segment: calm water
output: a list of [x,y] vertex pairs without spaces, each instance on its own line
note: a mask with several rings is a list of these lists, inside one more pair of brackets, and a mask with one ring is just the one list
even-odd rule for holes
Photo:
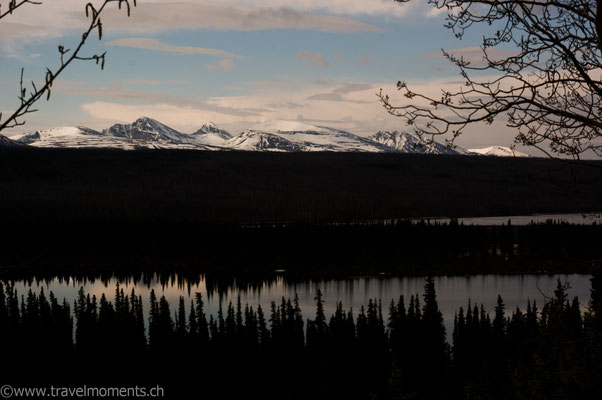
[[[353,306],[354,314],[371,299],[382,298],[385,317],[390,301],[404,295],[407,304],[411,295],[419,294],[422,302],[424,279],[416,277],[397,278],[387,277],[365,277],[323,281],[289,282],[283,274],[272,280],[250,283],[232,281],[219,284],[202,275],[193,281],[173,275],[167,279],[148,275],[138,280],[113,278],[102,280],[95,279],[83,281],[70,278],[66,280],[57,279],[41,282],[16,282],[15,286],[20,294],[25,294],[30,288],[35,292],[43,287],[45,292],[53,291],[59,299],[65,298],[72,304],[80,287],[99,298],[103,292],[111,301],[117,282],[127,294],[134,288],[145,302],[145,313],[148,309],[148,298],[152,288],[158,296],[164,295],[170,304],[172,311],[176,309],[180,296],[185,297],[187,308],[197,291],[203,294],[206,313],[216,315],[220,304],[226,307],[230,301],[235,304],[239,294],[243,305],[247,303],[255,309],[260,304],[267,314],[272,301],[280,302],[283,296],[293,298],[297,293],[303,314],[307,318],[314,318],[316,289],[320,289],[324,296],[326,313],[329,317],[334,311],[336,302],[341,301],[345,309]],[[517,307],[525,310],[528,299],[536,301],[540,309],[546,297],[552,297],[558,279],[570,282],[569,297],[578,296],[584,310],[589,300],[590,275],[486,275],[470,277],[436,277],[435,281],[438,301],[449,335],[453,327],[454,313],[461,307],[466,308],[468,299],[484,306],[492,316],[498,293],[504,300],[508,314]]]
[[[574,213],[572,214],[539,214],[529,215],[507,216],[485,217],[477,217],[457,218],[458,222],[467,225],[505,225],[510,220],[512,225],[520,226],[532,223],[544,223],[549,220],[574,224],[581,224],[590,225],[594,223],[598,224],[602,223],[602,213]],[[431,218],[430,221],[437,222],[449,222],[449,218]]]

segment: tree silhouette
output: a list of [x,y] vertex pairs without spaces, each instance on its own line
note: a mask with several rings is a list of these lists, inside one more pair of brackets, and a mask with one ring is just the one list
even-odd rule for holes
[[[459,39],[468,31],[478,29],[483,36],[478,59],[474,60],[451,51],[443,51],[443,55],[458,69],[464,85],[456,90],[443,89],[440,96],[415,92],[405,82],[399,81],[396,86],[408,100],[396,105],[382,90],[378,96],[388,112],[405,120],[420,135],[431,137],[443,135],[452,143],[469,125],[480,122],[488,124],[499,118],[507,118],[507,126],[518,130],[514,142],[540,149],[550,157],[567,156],[577,160],[588,151],[598,156],[602,155],[602,123],[599,117],[601,110],[602,82],[597,71],[602,68],[601,40],[602,24],[598,14],[601,0],[556,1],[442,0],[428,0],[434,7],[447,13],[446,26]],[[406,3],[411,0],[395,0]]]
[[197,341],[200,351],[205,352],[209,343],[209,327],[206,316],[204,312],[204,304],[201,293],[196,292],[195,297],[195,303],[196,319],[198,326],[198,332]]
[[[307,325],[307,343],[303,339],[303,322],[297,299],[283,298],[279,304],[272,303],[271,327],[267,326],[263,311],[237,301],[208,319],[206,342],[200,340],[199,321],[206,320],[201,294],[196,294],[188,318],[181,300],[172,310],[164,295],[157,301],[154,291],[150,292],[149,345],[139,336],[142,298],[133,291],[127,296],[118,284],[112,302],[102,294],[97,304],[96,297],[79,289],[72,313],[66,300],[61,305],[52,292],[28,290],[26,295],[19,295],[11,283],[0,283],[0,349],[10,367],[3,370],[3,378],[15,382],[59,382],[66,385],[112,383],[165,385],[170,396],[185,398],[202,395],[208,398],[275,398],[314,399],[341,398],[440,399],[571,399],[596,398],[600,384],[600,335],[593,323],[593,310],[582,313],[577,299],[568,302],[567,285],[559,281],[553,297],[546,301],[540,315],[535,304],[528,303],[526,312],[517,308],[509,318],[503,318],[505,305],[499,296],[493,321],[484,307],[470,301],[456,313],[452,338],[453,357],[450,361],[445,338],[441,339],[442,328],[433,279],[427,278],[421,307],[418,295],[411,295],[407,310],[402,297],[389,306],[389,323],[385,329],[381,299],[370,299],[356,316],[338,301],[321,338],[316,321],[324,311],[322,295],[316,296],[316,318]],[[598,275],[592,281],[592,291],[599,290]],[[72,314],[76,319],[76,334],[74,343]],[[53,368],[36,368],[50,361]],[[237,321],[238,308],[242,317]]]

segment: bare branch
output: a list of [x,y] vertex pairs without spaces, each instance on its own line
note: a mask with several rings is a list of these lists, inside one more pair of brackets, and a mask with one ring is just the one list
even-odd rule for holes
[[[20,103],[19,107],[7,118],[3,122],[0,114],[0,131],[17,126],[23,125],[25,122],[20,119],[24,116],[37,110],[32,108],[35,103],[45,95],[48,101],[50,98],[52,85],[59,75],[73,62],[77,60],[82,61],[94,61],[104,70],[106,52],[99,55],[85,56],[79,55],[91,33],[96,30],[98,34],[99,40],[102,39],[102,23],[100,18],[101,14],[108,4],[117,2],[120,9],[123,3],[127,5],[128,15],[130,9],[129,0],[105,0],[101,6],[97,9],[89,2],[85,8],[86,15],[90,20],[88,27],[83,33],[77,46],[72,50],[66,49],[61,45],[57,46],[60,56],[60,66],[54,70],[47,68],[45,75],[44,84],[38,87],[32,80],[31,84],[33,89],[28,94],[23,82],[23,68],[21,71],[19,99]],[[30,1],[22,1],[19,5],[28,2],[38,4]],[[136,0],[131,3],[136,7]]]
[[18,1],[14,0],[10,0],[9,2],[8,11],[2,12],[1,5],[0,6],[0,19],[1,19],[10,14],[11,14],[18,8],[25,4],[28,4],[39,5],[43,3],[41,1],[25,0]]
[[[435,8],[448,10],[446,26],[458,37],[474,26],[486,26],[491,32],[482,38],[482,62],[474,64],[458,55],[443,51],[443,55],[456,66],[465,82],[464,86],[454,91],[444,90],[440,98],[414,92],[403,82],[398,82],[398,89],[407,100],[393,105],[390,97],[381,91],[378,96],[387,112],[406,120],[418,135],[449,135],[451,144],[468,125],[479,122],[490,123],[505,116],[507,126],[517,129],[515,142],[545,150],[544,154],[570,157],[576,160],[586,151],[602,157],[602,43],[601,39],[602,19],[598,12],[602,0],[534,0],[530,1],[490,0],[473,1],[453,0],[428,0]],[[491,73],[487,80],[477,77],[476,71],[486,71]],[[494,47],[504,52],[493,52]]]

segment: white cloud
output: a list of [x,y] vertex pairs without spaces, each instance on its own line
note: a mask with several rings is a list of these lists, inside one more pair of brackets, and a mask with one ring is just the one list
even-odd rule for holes
[[448,12],[446,8],[438,8],[433,6],[429,9],[428,10],[425,15],[428,18],[437,18],[443,15],[447,14],[447,12]]
[[[340,4],[335,8],[327,2],[303,2],[299,4],[289,1],[279,2],[247,1],[243,3],[237,1],[177,0],[139,1],[137,7],[133,8],[129,18],[124,9],[119,10],[116,4],[111,4],[103,11],[102,18],[105,33],[152,33],[183,29],[209,29],[249,31],[271,29],[292,29],[347,33],[361,31],[382,32],[381,28],[345,17],[345,15],[355,15],[359,9],[360,0],[353,1],[348,11]],[[72,32],[80,32],[89,22],[85,15],[85,2],[70,0],[52,0],[39,5],[25,5],[4,19],[0,25],[0,43],[4,46],[18,42],[23,43],[57,38]],[[332,13],[336,8],[342,16],[320,14],[316,12],[325,10]],[[90,0],[98,7],[102,0]],[[377,9],[381,9],[380,0],[376,0]]]
[[378,27],[363,23],[346,17],[318,14],[281,5],[270,7],[262,7],[247,3],[211,2],[207,1],[169,2],[162,1],[157,3],[142,3],[134,10],[129,18],[124,14],[115,9],[111,9],[107,14],[107,27],[132,32],[157,32],[176,29],[190,29],[211,28],[221,30],[231,30],[250,31],[270,29],[288,29],[313,30],[330,32],[383,31]]
[[[134,90],[117,83],[98,88],[87,87],[85,82],[60,81],[55,83],[56,96],[73,95],[87,97],[81,107],[87,116],[72,116],[77,122],[61,120],[61,124],[83,124],[97,129],[106,127],[117,122],[131,122],[141,116],[149,116],[185,132],[193,132],[206,121],[212,121],[235,134],[259,122],[273,119],[300,120],[319,125],[331,126],[364,136],[372,134],[380,130],[394,130],[411,131],[412,127],[406,125],[402,119],[388,115],[375,95],[380,87],[391,96],[392,103],[399,104],[408,101],[392,82],[375,81],[362,83],[325,81],[311,82],[249,82],[250,86],[256,85],[263,89],[256,92],[248,91],[246,96],[224,96],[205,99],[164,93],[157,90]],[[516,131],[506,127],[502,119],[490,126],[478,125],[470,126],[456,143],[464,148],[483,147],[494,145],[511,145]],[[436,81],[420,81],[408,82],[410,89],[432,96],[440,96],[442,89],[458,89],[462,82],[450,82],[443,78]],[[53,116],[43,110],[32,115],[28,122],[28,131],[33,124],[36,128],[48,128]],[[333,98],[316,101],[308,98],[326,94],[334,94]]]
[[[112,102],[98,101],[82,104],[82,109],[88,113],[91,117],[109,122],[96,128],[100,128],[115,123],[130,123],[142,116],[147,116],[158,120],[172,127],[181,131],[190,133],[196,130],[205,122],[224,118],[224,114],[218,112],[206,110],[190,106],[179,106],[163,103],[140,105],[142,104],[125,104]],[[245,117],[229,115],[231,119],[242,119]]]
[[218,49],[184,46],[179,46],[169,45],[150,38],[122,38],[124,39],[113,40],[105,44],[109,46],[115,46],[135,48],[172,53],[179,55],[192,55],[197,54],[217,56],[232,58],[240,58],[242,57],[223,50]]
[[[307,84],[298,84],[294,86],[272,87],[270,91],[238,96],[226,96],[202,99],[191,96],[178,96],[160,92],[129,89],[117,82],[103,88],[91,88],[72,82],[62,83],[57,81],[56,90],[65,93],[89,97],[94,99],[81,107],[94,118],[119,122],[130,122],[143,115],[155,118],[177,129],[191,131],[209,120],[235,132],[239,131],[259,122],[274,119],[296,120],[300,118],[311,123],[327,125],[364,135],[368,135],[382,129],[399,130],[410,130],[400,118],[393,117],[386,113],[376,96],[377,89],[382,87],[392,96],[393,101],[400,102],[404,99],[391,83],[342,83],[332,82],[327,85]],[[418,83],[416,89],[432,94],[439,92],[447,84],[443,82]]]
[[339,102],[364,103],[370,103],[364,100],[353,99],[346,96],[345,95],[356,92],[363,92],[373,88],[373,85],[369,84],[359,83],[361,84],[352,84],[346,83],[346,84],[327,93],[318,93],[314,94],[307,98],[307,100],[334,101]]
[[[191,132],[207,121],[212,121],[234,132],[238,132],[256,123],[272,119],[284,119],[295,120],[301,118],[312,123],[321,123],[360,134],[371,134],[380,129],[400,129],[400,120],[390,116],[385,112],[375,96],[376,86],[369,84],[340,84],[328,87],[306,84],[298,84],[294,86],[272,87],[270,92],[261,92],[244,96],[227,96],[204,99],[193,98],[186,96],[175,96],[154,91],[142,91],[123,88],[120,84],[113,84],[104,88],[87,88],[71,83],[62,88],[59,84],[58,91],[90,97],[95,100],[83,104],[82,109],[96,120],[119,122],[131,122],[142,115],[149,116],[185,132]],[[308,97],[326,91],[341,93],[353,101],[346,102],[334,100],[307,101]]]
[[[309,11],[325,11],[329,13],[345,15],[375,15],[401,17],[406,15],[413,5],[400,3],[393,0],[247,0],[246,4],[252,4],[256,6],[275,7],[287,7],[294,9]],[[235,3],[237,0],[221,0],[227,3]]]
[[230,108],[213,105],[210,101],[200,99],[194,96],[184,95],[175,95],[158,91],[149,91],[125,88],[120,82],[115,82],[103,87],[88,87],[81,85],[76,82],[58,81],[53,86],[55,91],[68,94],[102,99],[135,102],[139,104],[167,104],[176,107],[185,107],[214,112],[229,115],[255,116],[259,115],[263,110],[256,107],[242,108]]

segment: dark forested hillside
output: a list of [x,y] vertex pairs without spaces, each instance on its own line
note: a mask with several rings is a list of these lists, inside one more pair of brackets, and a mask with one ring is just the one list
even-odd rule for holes
[[[228,271],[271,271],[281,269],[312,274],[389,272],[400,274],[589,271],[601,257],[601,227],[553,224],[525,227],[467,227],[456,224],[440,225],[426,222],[412,225],[403,218],[433,216],[483,216],[537,213],[599,211],[602,207],[600,168],[582,167],[545,159],[518,159],[483,157],[382,154],[281,154],[242,152],[65,150],[24,149],[0,152],[0,244],[0,267],[57,266],[62,269],[77,266],[146,267],[191,266]],[[390,217],[399,221],[388,224]]]
[[520,158],[350,153],[298,153],[286,154],[238,152],[77,150],[28,149],[23,151],[1,151],[0,156],[0,217],[3,222],[154,221],[168,222],[247,223],[270,221],[364,220],[371,219],[440,216],[460,217],[465,216],[518,215],[537,213],[588,212],[601,210],[602,182],[600,168],[581,167],[547,159]]

